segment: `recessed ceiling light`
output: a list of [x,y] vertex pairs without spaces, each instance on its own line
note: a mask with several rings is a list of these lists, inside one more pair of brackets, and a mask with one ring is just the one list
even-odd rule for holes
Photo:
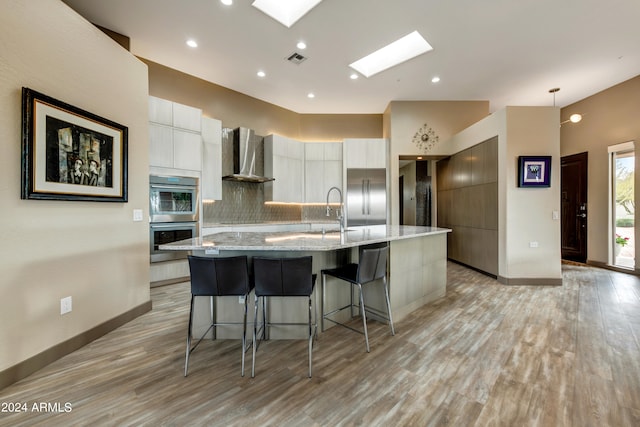
[[358,79],[358,74],[354,73],[353,72],[350,76],[350,80],[351,79],[353,80]]
[[314,98],[315,98],[315,94],[313,93],[308,93],[307,97],[311,99]]
[[194,48],[198,47],[198,43],[194,40],[192,39],[190,39],[186,41],[186,44],[190,47]]
[[257,72],[257,76],[260,77],[265,77],[266,75],[267,74],[263,71],[261,70]]
[[307,46],[305,42],[301,41],[299,42],[298,42],[296,46],[300,49],[306,49]]
[[440,77],[436,76],[434,77],[433,77],[431,81],[433,82],[431,83],[436,83],[440,82]]
[[319,3],[322,0],[254,0],[252,5],[277,21],[289,28],[303,16]]
[[432,46],[416,31],[411,33],[368,55],[349,65],[363,75],[368,78],[378,73],[429,51],[433,50]]
[[225,5],[231,5],[233,4],[233,0],[221,0],[221,3]]

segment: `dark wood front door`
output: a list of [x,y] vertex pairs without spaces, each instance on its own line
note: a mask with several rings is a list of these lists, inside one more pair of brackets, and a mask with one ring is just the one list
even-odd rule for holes
[[562,157],[561,163],[561,250],[563,259],[586,263],[587,257],[587,171],[588,152]]

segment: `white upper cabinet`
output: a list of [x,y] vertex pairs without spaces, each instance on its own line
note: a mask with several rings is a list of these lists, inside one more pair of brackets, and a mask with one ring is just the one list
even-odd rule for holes
[[181,129],[188,130],[199,133],[201,132],[201,122],[202,112],[200,109],[180,104],[173,102],[173,127]]
[[332,187],[339,187],[342,191],[342,143],[304,143],[305,155],[305,196],[304,201],[308,203],[325,203],[328,190]]
[[274,178],[276,180],[264,183],[265,201],[290,202],[299,203],[304,201],[304,144],[298,141],[277,135],[269,135],[264,138],[264,172],[266,176]]
[[200,171],[202,166],[202,138],[200,133],[189,132],[173,128],[173,142],[174,168],[187,170]]
[[386,168],[387,164],[387,140],[382,138],[377,138],[373,139],[344,139],[344,160],[347,168]]
[[149,97],[149,116],[150,126],[149,135],[150,139],[149,146],[149,163],[151,167],[157,167],[201,172],[202,168],[201,110],[196,108],[187,106],[170,101],[154,97]]
[[162,125],[173,126],[173,102],[168,100],[150,96],[149,99],[149,121],[153,123],[164,124]]
[[202,175],[201,186],[202,200],[222,200],[222,123],[220,120],[204,117],[202,119],[202,139],[203,143],[202,162]]
[[173,130],[171,126],[161,125],[154,123],[149,123],[149,162],[150,166],[169,168],[173,168]]

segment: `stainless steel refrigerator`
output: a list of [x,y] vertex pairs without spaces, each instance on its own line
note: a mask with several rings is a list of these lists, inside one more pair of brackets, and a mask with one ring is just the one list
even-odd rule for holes
[[356,226],[386,224],[387,209],[386,202],[387,197],[386,192],[386,169],[347,169],[347,195],[346,199],[347,221],[347,226]]

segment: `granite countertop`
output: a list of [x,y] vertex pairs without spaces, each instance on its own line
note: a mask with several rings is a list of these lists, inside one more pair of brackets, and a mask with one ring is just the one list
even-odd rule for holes
[[162,245],[158,249],[165,250],[203,250],[207,251],[216,250],[281,251],[327,251],[387,241],[391,241],[446,233],[451,231],[450,229],[434,227],[375,225],[377,226],[350,227],[342,234],[337,227],[323,230],[263,232],[253,231],[231,232],[222,232]]

